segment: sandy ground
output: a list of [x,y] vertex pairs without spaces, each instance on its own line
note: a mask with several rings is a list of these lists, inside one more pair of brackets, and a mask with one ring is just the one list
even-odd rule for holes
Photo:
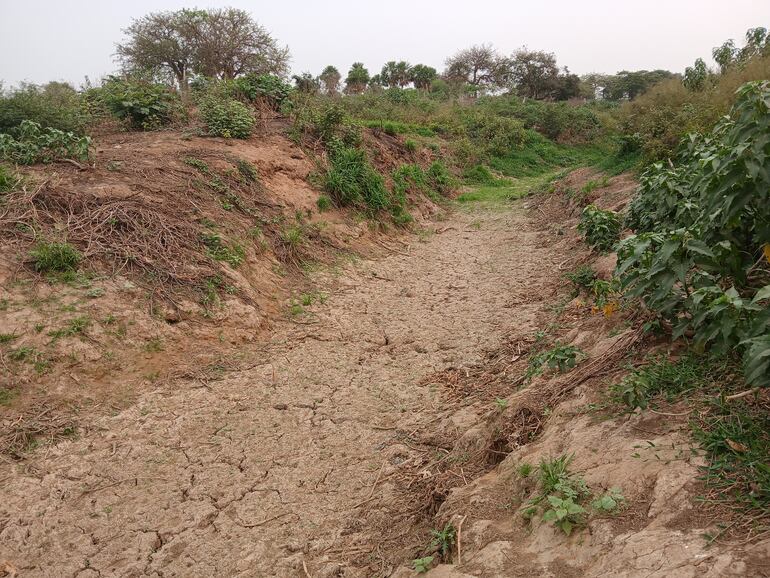
[[321,275],[321,287],[330,297],[312,306],[309,314],[278,324],[269,341],[250,345],[239,370],[203,366],[198,376],[165,384],[144,395],[132,408],[98,421],[83,437],[39,449],[23,462],[2,465],[0,472],[0,570],[25,576],[305,576],[360,575],[336,551],[352,530],[361,502],[379,499],[377,482],[393,429],[411,431],[432,420],[440,407],[439,393],[417,383],[428,373],[477,361],[486,350],[497,345],[511,326],[530,325],[547,300],[535,291],[557,276],[559,257],[538,243],[538,234],[519,204],[506,211],[482,209],[456,213],[437,225],[438,233],[380,261],[360,261],[341,276]]

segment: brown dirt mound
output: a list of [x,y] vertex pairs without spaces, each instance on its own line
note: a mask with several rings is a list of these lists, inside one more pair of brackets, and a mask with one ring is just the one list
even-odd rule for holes
[[[11,407],[0,407],[5,426],[33,418],[40,402],[52,407],[125,406],[135,394],[199,359],[237,355],[239,346],[257,338],[279,317],[288,314],[301,293],[310,291],[304,269],[345,264],[351,254],[376,255],[390,249],[384,240],[404,233],[393,228],[385,234],[353,219],[347,211],[333,209],[320,213],[316,203],[320,194],[307,180],[316,167],[303,150],[285,136],[286,123],[272,120],[260,133],[245,141],[194,137],[179,131],[102,134],[97,139],[93,165],[64,163],[29,168],[21,190],[7,194],[0,210],[0,318],[5,341],[0,344],[0,393]],[[54,279],[35,273],[29,250],[40,241],[68,241],[83,257],[81,272]],[[430,200],[415,197],[410,208],[418,219],[437,210]],[[19,443],[13,442],[0,449],[17,455]],[[51,427],[44,430],[54,436],[61,428]]]

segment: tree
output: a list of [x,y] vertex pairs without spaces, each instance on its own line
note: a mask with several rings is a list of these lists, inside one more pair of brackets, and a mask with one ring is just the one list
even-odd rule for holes
[[368,83],[368,88],[375,91],[383,89],[383,83],[382,79],[381,74],[374,74],[370,79]]
[[514,53],[512,59],[512,78],[516,91],[519,96],[536,99],[551,98],[557,88],[559,71],[554,54],[541,51],[531,51],[524,47]]
[[695,92],[703,89],[708,78],[708,69],[703,59],[698,58],[692,67],[687,67],[685,70],[683,81],[684,86],[689,90]]
[[209,9],[198,31],[196,57],[196,71],[206,76],[231,79],[244,74],[270,74],[282,77],[287,76],[290,57],[288,47],[280,47],[268,32],[253,20],[249,14],[243,10],[231,8]]
[[284,77],[288,74],[289,48],[279,46],[266,30],[260,26],[244,11],[231,8],[204,10],[186,10],[152,13],[135,20],[124,31],[127,37],[125,42],[117,45],[117,56],[126,71],[148,71],[151,75],[164,74],[171,75],[182,90],[186,89],[189,77],[193,73],[226,79],[249,73],[270,74]]
[[612,75],[596,73],[591,73],[580,76],[581,88],[581,94],[586,98],[593,99],[599,97],[599,98],[603,97],[603,90],[611,82]]
[[609,78],[608,84],[604,87],[603,94],[607,100],[632,100],[645,92],[654,85],[663,80],[671,78],[675,75],[669,71],[659,69],[652,71],[641,70],[637,71],[621,71]]
[[320,81],[308,72],[305,72],[300,75],[295,75],[292,77],[295,83],[296,89],[300,92],[308,94],[317,94],[320,88]]
[[134,20],[128,28],[124,29],[127,39],[125,43],[117,45],[117,56],[126,72],[141,70],[159,71],[171,74],[180,88],[185,91],[196,58],[199,30],[206,15],[205,11],[183,9],[175,12],[163,12],[151,13],[141,18]]
[[383,67],[380,74],[381,81],[384,86],[404,88],[411,82],[411,65],[405,61],[388,61]]
[[437,78],[437,72],[435,68],[421,64],[417,64],[411,68],[410,79],[416,88],[422,90],[427,90],[431,87],[431,83]]
[[719,66],[721,73],[725,73],[730,66],[735,62],[738,56],[739,52],[735,46],[734,41],[730,39],[718,47],[715,47],[712,51],[712,56]]
[[356,62],[351,67],[345,81],[346,85],[345,90],[347,94],[359,94],[364,91],[370,79],[369,73],[362,63]]
[[319,78],[327,95],[334,96],[339,90],[341,78],[341,74],[336,67],[329,65],[322,72],[319,77]]
[[763,27],[748,29],[745,35],[746,41],[746,45],[739,51],[739,59],[744,62],[756,56],[766,55],[770,54],[770,36],[767,29]]
[[474,94],[503,87],[508,83],[511,73],[511,61],[497,53],[492,46],[481,44],[462,50],[446,60],[446,68],[445,75],[448,80],[455,83],[460,82],[470,85]]
[[554,99],[558,101],[564,101],[581,96],[581,83],[580,78],[578,75],[570,73],[567,67],[565,67],[562,73],[557,76],[552,94]]

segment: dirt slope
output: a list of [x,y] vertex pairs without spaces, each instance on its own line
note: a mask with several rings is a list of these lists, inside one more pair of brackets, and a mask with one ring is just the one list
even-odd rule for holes
[[[277,121],[245,141],[197,137],[177,130],[99,135],[91,164],[79,167],[64,163],[23,168],[23,187],[4,196],[0,222],[0,455],[16,457],[32,444],[61,437],[88,425],[84,417],[119,410],[132,404],[136,395],[211,359],[215,353],[230,358],[269,331],[273,319],[286,316],[305,288],[305,277],[300,268],[343,262],[352,254],[377,255],[406,231],[394,227],[382,232],[344,209],[319,210],[317,201],[322,192],[309,184],[309,175],[318,169],[310,155],[286,136],[287,123]],[[58,279],[35,273],[29,251],[41,240],[66,240],[84,256],[80,271]],[[398,143],[370,136],[377,160],[387,172],[406,160]],[[410,199],[409,208],[417,223],[439,208],[424,196]]]

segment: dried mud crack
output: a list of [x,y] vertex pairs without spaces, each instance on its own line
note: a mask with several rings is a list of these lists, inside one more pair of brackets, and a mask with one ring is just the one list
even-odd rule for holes
[[393,467],[419,454],[407,436],[442,416],[442,393],[422,382],[426,375],[479,361],[484,352],[498,345],[512,326],[529,332],[548,298],[532,288],[546,288],[557,275],[560,257],[543,247],[521,204],[502,211],[476,209],[474,213],[457,213],[424,243],[415,243],[409,252],[357,265],[355,272],[335,282],[328,301],[316,309],[313,323],[286,323],[278,327],[268,343],[256,347],[257,362],[214,381],[182,378],[140,398],[135,407],[100,421],[83,437],[35,452],[26,461],[3,465],[0,517],[0,557],[24,576],[232,576],[361,575],[356,569],[386,556],[377,550],[377,537],[359,514],[364,506],[370,512],[391,498],[389,479]]

